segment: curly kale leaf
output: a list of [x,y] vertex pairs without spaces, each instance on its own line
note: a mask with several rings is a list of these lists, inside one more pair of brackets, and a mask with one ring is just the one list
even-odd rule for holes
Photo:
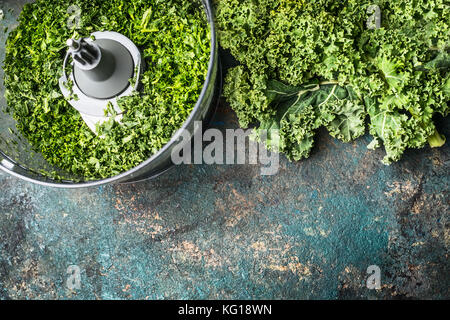
[[267,132],[267,144],[287,154],[290,159],[297,160],[308,157],[313,146],[314,142],[315,131],[320,127],[325,126],[332,136],[347,142],[359,137],[365,133],[365,126],[364,122],[366,115],[363,105],[350,87],[342,87],[335,83],[311,84],[299,87],[286,85],[277,81],[270,81],[265,91],[265,95],[272,108],[277,110],[276,115],[262,122],[259,128],[255,130],[255,135],[258,139],[263,133]]
[[[444,140],[436,130],[433,119],[437,113],[447,117],[450,86],[450,7],[447,0],[396,0],[346,0],[342,1],[320,0],[261,0],[257,1],[217,0],[217,18],[221,45],[230,51],[242,65],[230,71],[226,80],[224,94],[237,114],[242,126],[259,123],[259,130],[274,128],[279,130],[278,134],[269,135],[268,143],[279,141],[279,149],[293,159],[307,157],[314,143],[314,135],[318,127],[323,126],[335,137],[347,142],[359,137],[364,131],[364,119],[369,118],[370,132],[375,138],[370,148],[384,145],[386,151],[385,164],[399,160],[407,148],[422,148],[428,143],[433,147],[441,145]],[[301,93],[312,84],[328,82],[338,85],[335,90],[339,93],[347,92],[346,96],[333,97],[323,105],[319,98],[330,93],[332,86],[321,86],[317,91]],[[367,27],[372,5],[378,5],[382,14],[381,29],[371,29]],[[299,100],[294,96],[286,98],[292,90],[301,96]],[[271,92],[276,85],[284,94]]]

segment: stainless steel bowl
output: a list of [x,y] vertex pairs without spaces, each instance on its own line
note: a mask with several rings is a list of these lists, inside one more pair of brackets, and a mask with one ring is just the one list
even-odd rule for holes
[[[15,122],[9,114],[2,112],[6,103],[4,96],[5,90],[3,82],[4,73],[2,66],[0,69],[0,169],[9,174],[27,181],[46,186],[62,188],[79,188],[96,186],[115,183],[129,183],[153,178],[160,175],[172,167],[171,154],[173,149],[181,137],[179,130],[164,147],[147,160],[131,170],[107,179],[92,181],[84,181],[77,177],[70,175],[51,165],[39,154],[34,153],[27,140],[15,130]],[[211,113],[220,78],[219,74],[220,70],[219,63],[218,47],[211,0],[202,0],[211,30],[211,54],[207,77],[199,98],[192,112],[189,117],[180,129],[188,130],[193,136],[194,133],[194,121],[205,121]],[[8,26],[10,31],[17,24],[16,20],[24,4],[34,1],[31,0],[1,0],[0,7],[6,14],[1,23],[3,27]],[[0,36],[0,61],[4,61],[6,39],[8,35],[2,32]],[[65,180],[52,180],[39,172],[51,172],[56,170]],[[14,9],[12,17],[6,13],[10,8]]]

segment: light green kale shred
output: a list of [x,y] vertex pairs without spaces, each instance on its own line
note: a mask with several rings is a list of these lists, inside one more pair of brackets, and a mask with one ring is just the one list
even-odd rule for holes
[[[351,141],[365,133],[367,122],[374,139],[369,148],[376,148],[383,144],[386,151],[384,163],[389,164],[400,159],[406,148],[422,148],[428,143],[433,147],[441,146],[446,141],[436,130],[432,117],[438,114],[447,117],[450,94],[450,8],[448,0],[400,0],[396,1],[378,0],[260,0],[256,1],[216,0],[216,16],[221,44],[225,49],[229,49],[240,65],[230,70],[226,78],[224,94],[236,113],[242,126],[256,125],[255,138],[260,138],[264,130],[278,129],[268,135],[266,142],[294,160],[308,157],[314,144],[314,138],[318,128],[325,127],[331,135],[345,142]],[[367,22],[371,19],[373,5],[379,6],[382,16],[382,24],[380,29],[368,29]]]
[[[29,141],[36,151],[40,152],[49,163],[71,174],[87,180],[111,177],[135,167],[161,149],[188,118],[198,99],[205,80],[209,64],[211,34],[204,9],[200,1],[163,0],[37,0],[32,3],[25,5],[21,13],[18,27],[9,34],[4,64],[6,96],[7,102],[17,122],[17,128]],[[98,136],[91,132],[77,111],[69,105],[60,92],[58,81],[62,74],[63,59],[67,50],[66,41],[70,38],[87,37],[95,31],[116,31],[130,38],[141,49],[146,67],[141,79],[142,90],[118,102],[125,113],[120,125],[112,119],[98,128]],[[75,20],[68,24],[73,17],[69,8],[75,5],[81,9],[79,30]]]

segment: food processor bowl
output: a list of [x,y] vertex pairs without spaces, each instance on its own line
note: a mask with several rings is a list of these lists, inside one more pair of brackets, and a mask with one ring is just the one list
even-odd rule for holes
[[[3,63],[5,56],[5,45],[9,34],[18,24],[17,19],[24,5],[34,0],[0,0],[0,25],[2,29],[7,28],[7,32],[0,32],[0,169],[11,175],[33,183],[52,187],[65,188],[79,188],[96,186],[115,183],[131,183],[154,178],[165,172],[173,166],[171,155],[173,150],[181,140],[181,130],[177,131],[169,142],[160,150],[135,168],[113,177],[100,180],[87,180],[83,177],[73,175],[47,162],[41,154],[34,151],[27,139],[16,130],[16,123],[12,116],[7,112],[7,106],[5,95]],[[220,90],[220,66],[216,33],[213,16],[212,4],[210,0],[201,0],[202,4],[206,13],[211,33],[211,52],[206,80],[204,84],[198,100],[190,115],[181,128],[188,131],[193,136],[197,127],[193,124],[198,121],[206,122],[212,113]],[[47,172],[57,173],[58,179],[49,178]]]

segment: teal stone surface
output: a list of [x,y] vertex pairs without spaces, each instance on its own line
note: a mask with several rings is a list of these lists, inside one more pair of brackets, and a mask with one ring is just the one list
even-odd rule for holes
[[[439,149],[408,150],[400,162],[387,166],[382,164],[383,150],[371,151],[365,147],[371,142],[369,135],[349,144],[340,143],[321,130],[310,159],[292,163],[281,157],[279,172],[273,176],[261,176],[259,165],[180,165],[155,180],[129,185],[112,185],[95,188],[74,190],[59,190],[27,183],[0,172],[0,300],[15,299],[450,299],[450,274],[449,255],[450,233],[449,215],[450,209],[449,189],[450,143]],[[210,126],[222,129],[238,127],[237,118],[223,100]],[[368,266],[377,265],[381,272],[381,288],[377,290],[367,288]],[[80,288],[70,288],[68,268],[75,265],[80,271]],[[450,139],[450,124],[448,119],[437,119],[439,131]]]
[[[273,176],[261,176],[259,165],[190,165],[178,166],[156,180],[127,185],[115,185],[76,190],[59,190],[34,185],[0,173],[0,299],[414,299],[449,299],[449,185],[450,149],[448,145],[438,149],[409,150],[401,161],[390,166],[382,165],[383,150],[371,151],[366,148],[371,138],[367,136],[349,144],[342,143],[321,132],[312,156],[304,161],[292,163],[281,157],[279,173]],[[221,129],[238,127],[234,114],[223,102],[211,124]],[[367,288],[367,267],[378,265],[381,272],[381,288],[373,291]],[[67,268],[72,265],[78,266],[81,272],[79,289],[69,289]],[[439,126],[441,132],[450,137],[449,120],[441,119]]]

